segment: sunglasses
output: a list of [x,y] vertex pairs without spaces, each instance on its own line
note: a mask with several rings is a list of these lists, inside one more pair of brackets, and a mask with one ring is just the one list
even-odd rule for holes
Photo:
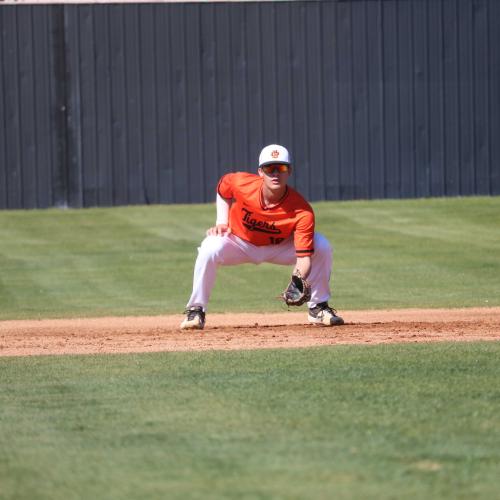
[[284,173],[289,171],[289,165],[285,164],[270,164],[261,167],[264,173],[268,175],[273,174],[276,172],[280,173]]

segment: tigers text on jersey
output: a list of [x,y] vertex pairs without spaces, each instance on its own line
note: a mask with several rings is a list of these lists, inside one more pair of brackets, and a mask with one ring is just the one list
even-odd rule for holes
[[232,200],[229,218],[229,226],[233,234],[257,246],[277,244],[282,242],[293,234],[295,249],[297,256],[310,256],[314,251],[314,230],[315,222],[313,209],[305,199],[295,190],[287,186],[285,194],[280,202],[271,208],[266,208],[263,203],[262,191],[263,181],[259,175],[241,172],[225,174],[220,180],[218,186],[218,192],[221,197]]

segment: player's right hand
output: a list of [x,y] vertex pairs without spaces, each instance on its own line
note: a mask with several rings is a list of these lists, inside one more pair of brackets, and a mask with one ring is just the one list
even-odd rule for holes
[[207,236],[223,236],[231,233],[231,231],[230,227],[226,224],[219,224],[210,228],[206,231]]

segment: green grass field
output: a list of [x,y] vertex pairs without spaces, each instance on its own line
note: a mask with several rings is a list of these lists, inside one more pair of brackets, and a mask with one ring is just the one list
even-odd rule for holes
[[[0,357],[0,499],[264,499],[499,499],[500,455],[500,342],[340,346],[311,349],[92,356]],[[214,207],[198,205],[101,209],[0,212],[0,319],[180,313],[189,295],[196,248],[214,217]],[[317,228],[330,239],[336,248],[333,287],[337,309],[500,306],[500,198],[458,199],[325,203],[316,203]],[[261,265],[221,269],[211,306],[211,311],[279,311],[282,306],[273,298],[286,283],[290,269]]]
[[190,498],[329,499],[435,498],[449,499],[499,499],[500,455],[500,343],[444,344],[322,348],[291,350],[100,356],[74,356],[0,359],[0,499],[181,499]]
[[[164,206],[77,210],[15,211],[0,211],[0,319],[116,315],[151,315],[181,312],[191,292],[192,272],[197,248],[207,227],[213,223],[215,210],[211,205]],[[332,282],[333,304],[338,310],[376,308],[500,306],[500,197],[331,203],[327,202],[314,204],[317,215],[317,229],[329,238],[335,249],[334,273]],[[267,265],[221,268],[210,306],[210,311],[280,311],[283,305],[275,299],[289,278],[290,268]]]

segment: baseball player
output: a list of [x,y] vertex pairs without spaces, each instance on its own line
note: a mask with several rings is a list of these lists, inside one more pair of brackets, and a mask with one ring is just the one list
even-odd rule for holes
[[280,265],[294,265],[294,275],[303,278],[310,287],[308,298],[308,318],[311,323],[329,326],[340,325],[344,322],[329,305],[330,291],[329,284],[332,265],[332,249],[326,237],[314,231],[315,219],[312,207],[298,192],[287,185],[292,169],[291,158],[287,148],[272,143],[260,152],[258,174],[240,172],[223,175],[218,184],[216,200],[217,216],[215,226],[208,229],[206,237],[199,248],[194,270],[193,290],[185,311],[186,317],[180,325],[181,329],[204,329],[207,304],[214,285],[218,266],[268,262]]

